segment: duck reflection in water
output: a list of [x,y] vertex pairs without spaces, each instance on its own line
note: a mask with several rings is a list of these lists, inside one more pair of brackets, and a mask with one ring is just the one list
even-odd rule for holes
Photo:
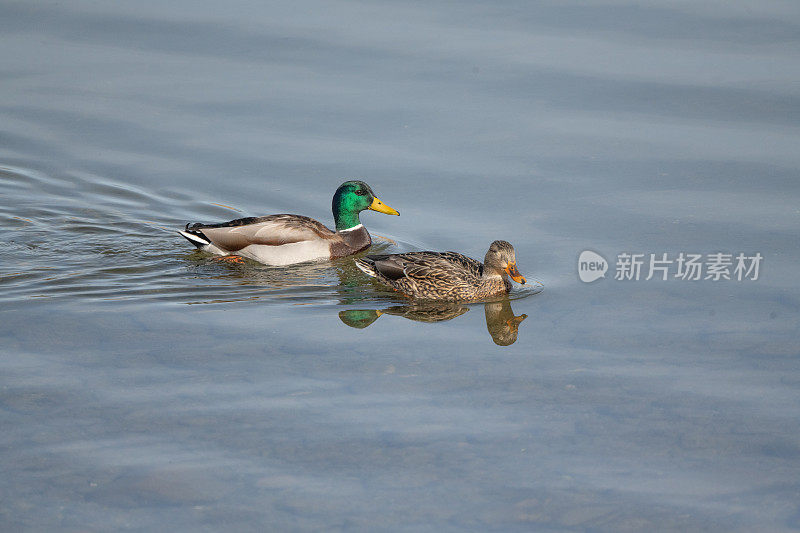
[[[350,327],[361,329],[366,328],[384,314],[399,316],[421,322],[438,322],[450,320],[465,313],[470,309],[465,305],[452,302],[416,302],[408,304],[392,306],[381,310],[371,309],[359,309],[340,311],[339,316],[340,320]],[[526,314],[516,316],[512,309],[508,297],[503,299],[484,303],[484,307],[487,329],[494,342],[501,346],[507,346],[516,342],[520,323],[527,318]]]

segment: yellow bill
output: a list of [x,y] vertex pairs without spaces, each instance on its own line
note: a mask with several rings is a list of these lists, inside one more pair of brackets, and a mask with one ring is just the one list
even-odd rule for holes
[[392,215],[399,215],[399,213],[394,209],[385,204],[380,200],[376,197],[374,197],[369,209],[377,211],[385,214]]

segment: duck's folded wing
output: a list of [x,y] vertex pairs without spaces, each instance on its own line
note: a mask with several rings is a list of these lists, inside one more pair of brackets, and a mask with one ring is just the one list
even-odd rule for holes
[[372,262],[372,267],[379,273],[388,279],[393,280],[397,280],[405,276],[405,265],[401,258],[396,255],[381,255],[379,256],[368,256],[365,258]]
[[263,217],[240,219],[221,224],[207,225],[194,225],[190,229],[202,232],[213,244],[230,252],[235,252],[251,245],[275,246],[313,240],[326,240],[334,237],[335,233],[317,221],[310,218],[297,215],[271,215]]
[[418,252],[414,253],[390,255],[384,258],[376,259],[374,263],[376,270],[388,278],[395,280],[405,277],[414,280],[424,280],[448,284],[463,280],[465,276],[474,275],[470,269],[465,269],[465,265],[458,261],[454,262],[446,253],[426,252]]
[[448,251],[440,254],[443,258],[459,265],[476,277],[482,276],[483,272],[483,265],[481,262],[457,252]]

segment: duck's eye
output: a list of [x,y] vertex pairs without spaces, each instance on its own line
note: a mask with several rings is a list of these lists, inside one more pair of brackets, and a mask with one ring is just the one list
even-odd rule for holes
[[367,194],[365,190],[359,189],[355,191],[355,193],[356,195],[363,196]]

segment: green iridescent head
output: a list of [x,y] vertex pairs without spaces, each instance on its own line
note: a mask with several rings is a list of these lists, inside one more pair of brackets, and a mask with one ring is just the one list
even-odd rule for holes
[[376,197],[370,187],[362,181],[353,180],[343,183],[335,192],[332,202],[332,208],[337,231],[349,229],[360,224],[359,213],[364,210],[369,209],[392,215],[400,215],[397,211],[386,205]]

